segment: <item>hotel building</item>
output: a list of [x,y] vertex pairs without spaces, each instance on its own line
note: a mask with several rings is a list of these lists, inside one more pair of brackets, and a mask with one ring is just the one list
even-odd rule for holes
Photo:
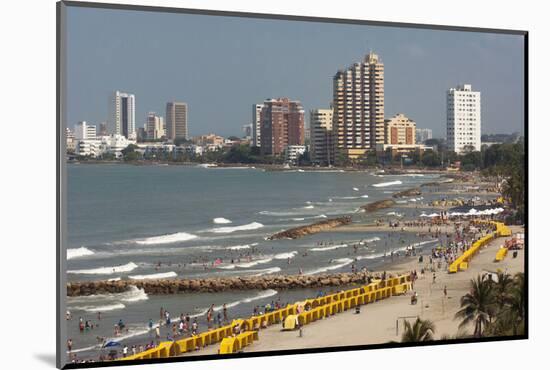
[[160,139],[165,136],[165,132],[164,123],[163,117],[158,116],[153,112],[149,112],[147,117],[146,128],[146,136],[148,140],[155,140]]
[[332,133],[333,117],[333,109],[315,109],[310,111],[310,131],[311,161],[316,164],[329,165],[334,162],[333,153]]
[[371,52],[361,62],[355,63],[347,69],[338,71],[333,78],[333,121],[334,143],[336,151],[343,154],[350,159],[357,159],[367,151],[376,148],[376,144],[384,144],[384,66],[378,55]]
[[481,128],[480,105],[480,92],[472,91],[472,86],[468,84],[464,84],[448,90],[447,93],[447,144],[449,149],[457,153],[463,153],[469,151],[481,151]]
[[267,99],[263,105],[260,116],[261,120],[260,147],[261,153],[267,155],[283,155],[288,145],[304,145],[304,110],[300,102],[291,100],[287,98]]
[[252,109],[252,146],[261,147],[261,112],[263,108],[264,104],[253,104]]
[[385,144],[399,144],[412,145],[416,144],[416,123],[405,116],[404,114],[399,113],[389,119],[385,120],[384,126],[385,128]]
[[110,110],[109,133],[111,134],[124,136],[129,139],[136,139],[135,112],[135,95],[118,91],[115,91],[110,100]]
[[168,102],[166,105],[166,137],[170,140],[183,139],[188,140],[188,108],[186,102]]

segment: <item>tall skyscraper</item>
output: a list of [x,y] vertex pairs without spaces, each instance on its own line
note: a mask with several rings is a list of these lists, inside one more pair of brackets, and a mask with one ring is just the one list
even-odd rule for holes
[[155,140],[160,139],[165,135],[164,122],[163,117],[158,116],[153,112],[149,112],[147,117],[146,130],[146,135],[148,140]]
[[136,139],[135,112],[135,95],[123,92],[115,91],[112,96],[110,102],[110,119],[109,117],[110,134],[116,134],[124,136],[129,139]]
[[252,146],[261,147],[261,112],[263,108],[264,104],[253,104],[252,109]]
[[423,128],[416,128],[416,142],[422,144],[427,140],[433,138],[432,130],[431,129]]
[[279,98],[266,100],[261,111],[261,153],[269,155],[278,155],[283,154],[288,145],[304,145],[304,111],[300,101],[293,101],[286,98]]
[[389,119],[385,120],[385,144],[389,144],[396,145],[394,144],[416,145],[416,123],[408,118],[403,114],[399,113]]
[[375,149],[376,144],[384,144],[384,66],[378,55],[371,52],[361,62],[355,63],[347,69],[338,71],[333,79],[333,119],[334,143],[336,150],[351,159],[358,158],[371,149]]
[[85,121],[80,121],[76,126],[75,124],[74,134],[74,138],[77,140],[95,140],[97,137],[97,133],[96,126],[94,125],[90,125]]
[[169,140],[183,139],[188,140],[188,108],[186,102],[168,102],[166,105],[166,135]]
[[472,91],[472,86],[468,84],[464,84],[448,90],[447,93],[447,144],[449,149],[457,153],[463,153],[469,151],[481,151],[481,128],[480,105],[480,92]]
[[310,111],[310,134],[311,156],[311,161],[314,163],[329,165],[334,162],[333,153],[332,137],[333,113],[333,109],[315,109]]

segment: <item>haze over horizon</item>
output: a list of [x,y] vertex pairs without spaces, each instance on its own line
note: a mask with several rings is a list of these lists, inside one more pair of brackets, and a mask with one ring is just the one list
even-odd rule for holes
[[446,118],[446,90],[460,84],[471,84],[474,90],[481,92],[481,116],[482,134],[524,132],[524,53],[522,36],[498,34],[291,21],[214,16],[68,7],[67,28],[68,128],[83,120],[97,125],[108,118],[108,100],[113,91],[119,90],[136,94],[136,127],[142,127],[150,110],[164,117],[166,102],[174,100],[187,102],[189,107],[189,130],[191,136],[212,132],[225,136],[242,136],[242,126],[252,122],[252,105],[268,98],[285,96],[302,101],[308,122],[310,109],[329,107],[332,99],[332,77],[339,70],[360,61],[371,50],[379,54],[385,65],[385,117],[402,113],[417,122],[417,128],[432,128],[435,137],[444,137]]

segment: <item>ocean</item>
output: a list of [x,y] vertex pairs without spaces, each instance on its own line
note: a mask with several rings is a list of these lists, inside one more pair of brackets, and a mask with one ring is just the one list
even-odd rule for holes
[[[403,199],[394,207],[367,214],[360,212],[360,206],[375,201],[390,198],[392,193],[438,180],[439,175],[421,174],[391,175],[362,172],[285,170],[277,171],[240,167],[226,168],[168,165],[68,164],[68,228],[67,273],[68,281],[102,280],[111,279],[185,278],[219,276],[256,276],[274,274],[310,274],[348,272],[352,266],[372,268],[384,262],[384,253],[402,250],[410,245],[432,249],[438,241],[422,239],[411,233],[324,232],[295,240],[265,240],[268,236],[289,228],[343,215],[351,215],[354,222],[369,222],[379,219],[390,220],[433,212],[430,208],[422,205],[435,197],[426,195]],[[152,296],[136,288],[124,293],[67,298],[67,306],[73,318],[67,322],[69,337],[73,342],[73,351],[81,358],[96,358],[102,350],[97,348],[98,337],[113,338],[113,327],[122,318],[128,330],[115,340],[129,345],[146,344],[153,339],[147,325],[149,318],[158,323],[161,306],[175,319],[182,313],[197,317],[200,327],[205,328],[205,312],[212,303],[218,310],[225,302],[231,318],[251,315],[255,305],[262,306],[273,301],[292,302],[319,293],[311,290],[255,291],[180,294],[167,296]],[[94,323],[94,329],[80,333],[78,326],[79,316]],[[165,339],[169,331],[163,328],[162,335]],[[101,321],[97,317],[97,312],[101,312]]]

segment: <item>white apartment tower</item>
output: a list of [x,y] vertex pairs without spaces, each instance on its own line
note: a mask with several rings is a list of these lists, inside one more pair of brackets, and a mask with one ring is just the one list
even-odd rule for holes
[[360,62],[355,63],[345,70],[339,70],[333,78],[333,118],[334,144],[338,152],[351,159],[359,158],[368,150],[375,149],[376,144],[384,144],[384,66],[378,55],[371,52]]
[[110,100],[110,107],[109,130],[109,134],[122,135],[129,139],[136,139],[135,112],[135,95],[118,91],[115,91]]
[[152,140],[160,139],[165,136],[165,132],[164,123],[163,117],[158,116],[153,112],[149,112],[147,118],[146,129],[146,133],[147,139]]
[[332,151],[333,147],[332,143],[333,111],[332,109],[315,109],[310,111],[310,134],[311,156],[311,162],[326,165],[332,164],[334,160]]
[[95,125],[90,125],[85,121],[79,121],[76,126],[75,124],[74,133],[74,139],[79,140],[95,140],[97,136],[97,132],[96,127]]
[[252,146],[260,147],[261,143],[261,112],[265,104],[253,104],[252,109]]
[[468,84],[464,84],[447,90],[447,140],[448,148],[457,153],[463,153],[469,151],[481,151],[481,128],[480,105],[480,92],[472,91],[472,86]]

